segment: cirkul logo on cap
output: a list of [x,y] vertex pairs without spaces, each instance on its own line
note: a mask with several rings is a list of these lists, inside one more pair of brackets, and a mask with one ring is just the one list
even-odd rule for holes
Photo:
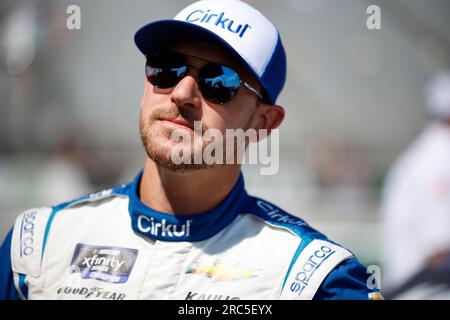
[[242,38],[247,30],[252,27],[248,24],[244,24],[246,25],[241,24],[237,25],[237,23],[229,18],[225,17],[225,11],[218,14],[210,13],[210,10],[205,11],[201,10],[195,10],[187,16],[185,21],[192,23],[203,23],[207,24],[211,23],[218,27],[239,35]]

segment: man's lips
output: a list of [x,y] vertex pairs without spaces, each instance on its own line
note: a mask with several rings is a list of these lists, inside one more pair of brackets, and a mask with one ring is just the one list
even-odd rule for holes
[[172,125],[180,126],[186,128],[193,130],[195,130],[194,129],[193,125],[192,125],[186,121],[181,120],[177,119],[173,119],[161,118],[159,120],[164,122],[169,123]]

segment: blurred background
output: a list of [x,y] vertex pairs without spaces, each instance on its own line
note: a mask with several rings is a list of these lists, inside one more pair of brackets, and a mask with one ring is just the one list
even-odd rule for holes
[[[333,239],[352,249],[365,264],[380,264],[383,246],[380,227],[380,199],[384,178],[390,166],[428,121],[424,105],[423,87],[436,71],[450,67],[450,2],[446,0],[277,0],[253,0],[248,2],[264,13],[280,30],[288,58],[288,75],[287,84],[278,102],[287,109],[287,117],[280,129],[280,170],[276,176],[260,176],[258,167],[247,165],[244,170],[248,191],[268,200],[301,217]],[[149,21],[173,16],[192,1],[170,0],[70,0],[1,0],[0,8],[0,239],[4,238],[19,213],[30,207],[57,204],[83,194],[130,181],[142,166],[145,155],[141,146],[138,129],[139,103],[143,91],[144,59],[133,43],[134,31]],[[381,30],[369,30],[366,25],[368,6],[373,4],[381,7]],[[69,30],[66,26],[68,5],[78,5],[81,10],[81,30]]]

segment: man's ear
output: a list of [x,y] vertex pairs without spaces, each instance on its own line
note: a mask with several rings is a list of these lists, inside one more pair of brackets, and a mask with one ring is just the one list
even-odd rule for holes
[[258,141],[263,140],[264,136],[260,137],[258,130],[261,129],[267,129],[267,138],[271,134],[271,130],[278,128],[284,119],[285,115],[285,111],[283,107],[278,105],[260,104],[258,112],[258,122],[255,127],[257,131],[257,137]]
[[141,99],[140,105],[141,109],[143,108],[146,102],[146,100],[150,91],[150,85],[146,77],[144,80],[144,92]]

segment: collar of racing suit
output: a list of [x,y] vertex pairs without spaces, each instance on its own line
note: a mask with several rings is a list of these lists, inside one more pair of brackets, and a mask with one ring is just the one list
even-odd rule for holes
[[139,187],[143,171],[141,171],[132,182],[129,189],[129,211],[131,216],[132,228],[137,233],[154,240],[171,241],[202,241],[213,236],[231,224],[240,213],[248,212],[251,205],[250,197],[246,192],[244,186],[244,181],[242,173],[226,198],[215,208],[205,212],[193,215],[178,215],[161,212],[155,210],[141,202],[139,198]]

